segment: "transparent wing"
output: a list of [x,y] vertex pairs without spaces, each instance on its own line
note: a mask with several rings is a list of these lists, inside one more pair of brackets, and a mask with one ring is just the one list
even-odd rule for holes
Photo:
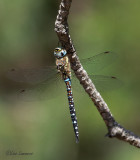
[[[113,90],[121,87],[123,83],[122,82],[122,81],[117,78],[113,76],[96,75],[89,75],[89,76],[95,85],[95,86],[99,92],[104,92]],[[78,91],[82,91],[83,89],[83,88],[80,84],[77,78],[76,80],[76,77],[73,77],[72,80],[72,85],[73,89],[77,90]]]
[[86,59],[82,59],[80,60],[82,64],[88,73],[92,73],[98,71],[111,64],[115,62],[117,58],[117,54],[114,53],[109,51],[107,51],[102,53],[101,53]]
[[[64,92],[65,84],[61,85],[60,80],[61,82],[61,80],[60,76],[58,79],[57,73],[56,66],[49,66],[45,67],[32,69],[12,69],[7,72],[7,77],[17,82],[22,82],[31,84],[31,86],[21,88],[18,93],[18,98],[26,101],[42,99],[43,96],[45,99],[49,99],[55,97],[55,95],[60,95],[60,92]],[[85,67],[90,74],[89,69],[93,74],[93,72],[101,69],[110,64],[114,62],[117,55],[111,52],[104,52],[99,54],[92,57],[86,59],[82,59],[81,62]],[[106,90],[111,90],[109,89],[118,88],[114,86],[116,86],[120,84],[117,79],[118,78],[106,76],[94,76],[92,75],[90,76],[99,91]],[[76,81],[73,77],[72,82],[72,87],[77,90],[78,89],[83,88],[79,85],[78,84],[78,80]],[[50,91],[54,89],[54,93]],[[34,85],[37,84],[39,85]],[[55,83],[55,88],[54,86]]]
[[45,67],[40,68],[36,68],[30,69],[32,68],[22,69],[11,69],[7,72],[6,76],[10,79],[14,80],[12,81],[20,82],[21,87],[17,92],[17,99],[25,101],[31,101],[46,100],[54,98],[57,96],[61,95],[62,91],[64,94],[65,85],[60,74],[58,74],[56,67],[57,66],[47,66]]
[[38,85],[27,87],[25,87],[19,90],[17,94],[18,95],[18,99],[24,101],[32,101],[47,100],[47,101],[51,99],[55,99],[56,97],[60,96],[62,92],[64,93],[65,86],[64,82],[62,86],[62,82],[64,81],[60,80],[59,83],[57,80],[56,83],[51,82],[50,80],[49,84],[47,80],[47,83],[42,83]]
[[24,86],[20,89],[19,90],[17,94],[17,98],[20,100],[25,101],[31,101],[48,100],[53,99],[61,95],[61,94],[66,92],[65,85],[65,84],[60,75],[58,74],[56,75],[52,78],[46,81],[42,82],[41,83],[32,85]]
[[56,67],[54,66],[47,66],[47,67],[28,69],[29,68],[25,69],[10,69],[6,74],[6,75],[8,78],[14,80],[12,81],[21,82],[33,84],[42,83],[40,82],[46,81],[50,79],[56,75],[57,73]]
[[97,90],[102,92],[103,91],[109,91],[120,88],[122,85],[123,84],[121,80],[120,81],[117,77],[111,76],[97,75],[89,75],[91,79],[95,85],[97,89]]
[[[57,72],[56,67],[57,66],[47,66],[45,67],[40,68],[26,69],[10,69],[7,73],[7,77],[13,80],[13,81],[20,82],[28,83],[33,84],[39,83],[49,79],[51,79],[51,77],[55,76]],[[112,63],[116,60],[117,55],[112,52],[107,51],[91,57],[86,59],[82,59],[81,62],[84,66],[88,73],[92,73],[97,71]]]

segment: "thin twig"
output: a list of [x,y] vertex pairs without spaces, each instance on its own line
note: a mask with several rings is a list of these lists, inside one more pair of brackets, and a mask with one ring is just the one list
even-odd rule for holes
[[115,137],[121,140],[128,142],[132,145],[136,147],[140,148],[140,137],[137,136],[133,133],[127,130],[117,123],[114,118],[110,111],[110,110],[98,91],[96,89],[93,83],[86,72],[81,64],[79,59],[77,55],[76,56],[76,51],[73,45],[69,32],[68,24],[67,21],[72,0],[62,0],[60,4],[57,17],[55,23],[55,30],[58,36],[59,40],[64,48],[67,50],[69,58],[71,63],[71,67],[75,73],[80,82],[80,83],[88,94],[90,98],[91,98],[103,119],[108,129],[108,133],[107,136],[111,138]]

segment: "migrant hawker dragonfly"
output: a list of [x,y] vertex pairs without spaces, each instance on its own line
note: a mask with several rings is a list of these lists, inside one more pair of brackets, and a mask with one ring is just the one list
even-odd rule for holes
[[[58,73],[60,73],[61,77],[61,79],[65,82],[67,90],[67,94],[68,98],[70,112],[76,139],[77,144],[79,141],[79,135],[77,119],[75,110],[73,97],[71,85],[71,74],[70,63],[65,49],[58,47],[54,49],[54,55],[56,59],[56,66],[47,66],[42,68],[34,69],[11,69],[7,74],[8,78],[18,82],[21,82],[33,84],[33,86],[36,84],[44,83],[50,85],[48,84],[54,81],[52,80],[58,81]],[[120,81],[115,77],[114,76],[110,76],[94,75],[94,71],[99,70],[103,68],[107,65],[114,62],[116,59],[116,54],[108,51],[96,55],[89,58],[80,60],[83,66],[85,66],[86,71],[91,70],[88,72],[92,72],[93,73],[88,75],[94,83],[96,87],[100,90],[101,87],[104,86],[107,88],[109,87],[110,84],[111,88],[116,87],[120,86]],[[19,92],[23,95],[27,95],[29,91],[34,92],[34,88],[37,88],[33,87],[33,89],[23,89]],[[74,80],[73,84],[76,82]],[[74,78],[72,78],[73,82]],[[72,85],[75,86],[77,86],[76,85]]]

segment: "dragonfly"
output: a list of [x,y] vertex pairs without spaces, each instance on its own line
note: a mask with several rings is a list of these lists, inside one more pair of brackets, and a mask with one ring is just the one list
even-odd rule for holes
[[[15,81],[19,82],[32,84],[34,85],[42,83],[48,84],[48,85],[54,81],[52,80],[58,81],[58,75],[60,75],[59,80],[61,76],[62,82],[63,80],[66,85],[67,95],[69,106],[70,113],[76,140],[76,143],[80,142],[79,141],[79,134],[77,118],[75,108],[72,89],[71,80],[75,83],[75,78],[73,78],[73,74],[71,70],[71,65],[68,57],[67,52],[64,48],[60,47],[58,47],[54,49],[54,55],[56,59],[56,65],[52,66],[46,66],[42,68],[34,69],[35,68],[23,69],[12,69],[7,73],[7,77]],[[112,52],[108,51],[106,51],[88,58],[80,60],[81,62],[85,67],[88,72],[88,68],[90,68],[89,71],[93,72],[97,70],[103,69],[106,65],[110,64],[116,60],[116,56],[117,55]],[[112,76],[95,75],[92,73],[93,74],[89,74],[89,76],[94,83],[97,88],[98,89],[99,89],[105,86],[106,88],[107,89],[108,89],[110,84],[111,88],[120,86],[121,83],[116,77]],[[30,91],[32,91],[32,89],[28,91],[28,89],[24,89],[20,90],[21,94],[25,95]],[[74,85],[77,86],[77,85],[78,84]]]

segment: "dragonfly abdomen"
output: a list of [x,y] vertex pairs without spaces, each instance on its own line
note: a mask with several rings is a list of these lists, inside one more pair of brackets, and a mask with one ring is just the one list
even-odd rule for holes
[[80,142],[79,141],[79,135],[78,126],[76,114],[74,104],[73,96],[71,86],[71,82],[70,78],[66,78],[65,80],[64,78],[65,84],[66,82],[67,94],[69,103],[69,107],[71,116],[71,118],[73,125],[74,130],[76,138],[76,143]]

